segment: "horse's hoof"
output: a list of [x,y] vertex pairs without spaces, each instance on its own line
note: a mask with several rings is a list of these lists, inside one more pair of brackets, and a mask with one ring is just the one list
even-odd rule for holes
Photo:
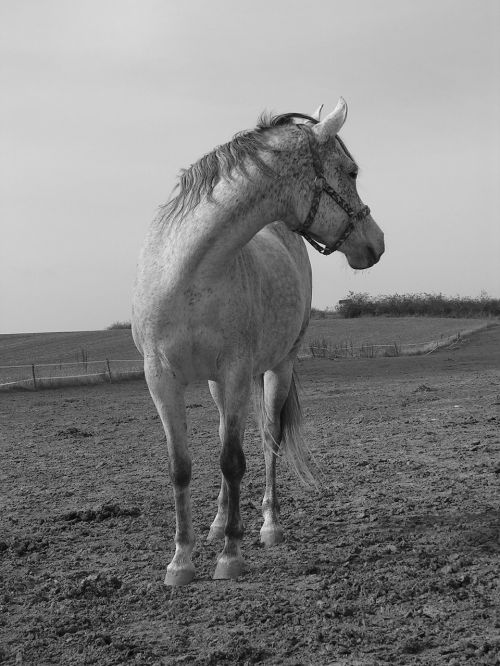
[[274,527],[268,528],[261,528],[260,533],[260,541],[267,546],[273,546],[278,544],[282,542],[284,538],[284,533],[282,527],[278,525]]
[[164,580],[164,584],[168,586],[181,586],[189,584],[194,579],[195,575],[195,570],[193,565],[189,566],[186,566],[182,568],[174,567],[167,567],[167,572]]
[[218,560],[213,577],[215,580],[226,579],[235,579],[244,574],[247,569],[247,566],[242,558],[230,558],[223,556]]
[[225,535],[225,528],[223,527],[217,527],[211,526],[207,537],[207,542],[212,542],[218,540],[224,539]]

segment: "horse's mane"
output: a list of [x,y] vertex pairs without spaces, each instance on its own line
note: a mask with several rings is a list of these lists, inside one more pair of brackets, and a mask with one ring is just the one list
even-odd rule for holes
[[163,223],[168,219],[173,219],[186,212],[193,210],[200,202],[203,197],[211,199],[214,188],[220,180],[225,178],[229,179],[235,171],[247,175],[246,165],[250,160],[263,174],[274,175],[271,169],[264,161],[259,153],[272,151],[266,136],[272,129],[287,125],[292,125],[295,118],[317,123],[316,119],[301,113],[291,113],[276,115],[264,111],[259,118],[255,129],[237,133],[231,141],[217,147],[188,168],[181,171],[177,187],[179,192],[166,204],[160,209],[160,219]]

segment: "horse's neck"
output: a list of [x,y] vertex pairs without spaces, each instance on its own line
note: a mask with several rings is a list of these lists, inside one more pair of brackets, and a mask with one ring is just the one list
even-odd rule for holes
[[[233,182],[222,182],[214,193],[214,201],[204,200],[192,211],[179,221],[174,221],[167,231],[167,240],[171,248],[177,247],[184,258],[196,270],[201,270],[205,273],[212,270],[216,271],[234,257],[238,251],[246,245],[255,234],[268,224],[290,215],[286,205],[282,201],[284,197],[278,196],[274,188],[250,181],[247,181],[238,188]],[[189,266],[183,266],[189,271]]]

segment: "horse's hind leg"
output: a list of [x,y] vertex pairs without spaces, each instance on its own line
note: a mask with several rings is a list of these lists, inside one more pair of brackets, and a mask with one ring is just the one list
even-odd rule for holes
[[145,357],[145,375],[150,392],[162,422],[166,435],[169,460],[169,473],[173,486],[176,517],[175,554],[167,569],[165,584],[174,586],[187,584],[194,578],[195,570],[190,558],[196,541],[192,524],[189,484],[191,479],[191,460],[187,446],[187,433],[184,395],[185,387],[176,378],[174,373],[156,358]]
[[[221,469],[223,476],[223,485],[221,489],[218,515],[222,519],[227,510],[224,534],[225,542],[223,550],[219,557],[214,575],[214,579],[223,579],[236,578],[245,570],[245,564],[241,552],[240,546],[243,535],[243,523],[241,519],[239,502],[240,494],[240,484],[245,471],[246,464],[243,449],[243,440],[250,396],[251,382],[250,372],[242,368],[237,372],[233,371],[229,373],[220,387],[223,393],[223,400],[216,400],[221,412],[221,419],[220,430],[222,448],[220,458]],[[227,509],[225,506],[227,497]]]
[[283,530],[279,522],[279,505],[276,489],[276,464],[282,437],[281,413],[289,393],[293,370],[293,360],[286,360],[275,368],[266,372],[263,377],[263,396],[262,433],[265,464],[266,483],[262,506],[262,513],[264,521],[260,533],[261,542],[269,546],[275,545],[283,541]]
[[[218,508],[216,516],[211,526],[206,541],[211,542],[215,540],[224,538],[227,518],[228,496],[227,486],[223,475],[222,474],[220,491],[217,500]],[[222,445],[224,438],[225,426],[224,397],[222,387],[218,382],[213,381],[209,381],[209,388],[213,399],[219,411],[220,417],[219,434]]]
[[211,542],[215,540],[224,538],[225,534],[225,527],[227,519],[228,495],[227,486],[223,475],[222,475],[220,491],[217,500],[218,510],[215,518],[211,525],[207,538],[207,542]]

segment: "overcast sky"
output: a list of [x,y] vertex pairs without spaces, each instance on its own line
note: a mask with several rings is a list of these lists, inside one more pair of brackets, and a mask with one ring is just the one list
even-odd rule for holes
[[158,206],[168,200],[179,171],[240,130],[253,127],[261,110],[311,112],[322,102],[329,113],[342,94],[350,106],[342,136],[362,167],[358,190],[386,235],[386,253],[379,264],[368,271],[353,272],[340,252],[326,258],[312,253],[314,304],[319,307],[332,306],[350,290],[375,294],[427,292],[478,296],[482,290],[500,298],[500,2],[491,0],[319,0],[312,4],[294,0],[188,0],[0,0],[0,146],[0,333],[101,329],[116,320],[129,319],[136,260],[146,229]]

